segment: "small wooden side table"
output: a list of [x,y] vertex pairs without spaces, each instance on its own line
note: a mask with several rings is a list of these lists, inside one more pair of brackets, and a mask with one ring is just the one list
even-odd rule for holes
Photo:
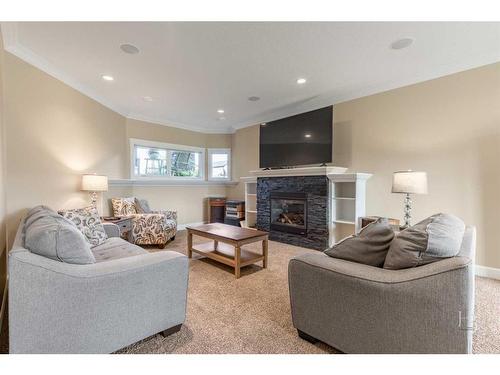
[[117,225],[120,229],[120,235],[122,239],[128,240],[128,235],[129,233],[132,229],[132,219],[128,217],[102,217],[101,220],[105,223],[112,223]]
[[[378,219],[382,217],[380,216],[368,216],[366,217],[362,217],[360,218],[361,222],[361,228],[363,228],[369,224],[376,221]],[[400,229],[400,220],[398,219],[391,218],[387,218],[391,226],[395,231],[399,231]]]

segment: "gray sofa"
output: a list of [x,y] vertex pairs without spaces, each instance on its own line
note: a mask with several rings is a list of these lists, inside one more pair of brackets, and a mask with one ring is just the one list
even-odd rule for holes
[[467,227],[458,256],[414,268],[398,270],[389,270],[332,258],[323,253],[306,254],[293,259],[289,262],[289,284],[293,324],[302,338],[314,342],[318,340],[347,353],[471,353],[474,309],[474,266],[476,234],[474,227]]
[[11,353],[110,353],[159,332],[167,335],[179,330],[185,319],[188,281],[188,258],[180,253],[167,251],[150,253],[119,238],[119,227],[113,224],[104,224],[108,238],[102,245],[91,248],[97,263],[84,265],[64,263],[35,254],[24,248],[23,220],[18,230],[13,247],[9,255],[9,345]]

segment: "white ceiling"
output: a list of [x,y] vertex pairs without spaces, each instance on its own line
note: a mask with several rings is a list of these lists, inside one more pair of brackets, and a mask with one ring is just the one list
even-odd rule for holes
[[[125,116],[199,131],[221,133],[367,95],[500,61],[500,23],[347,23],[337,22],[321,23],[299,22],[234,23],[115,22],[91,23],[71,22],[25,23],[2,23],[5,49]],[[414,38],[414,42],[408,49],[394,50],[389,47],[392,42],[403,37]],[[140,49],[139,55],[124,54],[118,46],[124,43],[133,44]],[[104,73],[115,77],[114,82],[105,82],[100,78]],[[300,76],[307,79],[307,84],[299,85],[295,82]],[[256,102],[247,101],[249,96],[258,96],[262,99]],[[223,107],[225,120],[215,111]],[[144,96],[153,97],[153,102],[143,101]]]

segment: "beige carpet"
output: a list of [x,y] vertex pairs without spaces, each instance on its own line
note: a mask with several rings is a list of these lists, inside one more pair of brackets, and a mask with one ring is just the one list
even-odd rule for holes
[[[287,265],[290,258],[313,250],[290,246],[270,241],[269,252],[269,268],[265,270],[256,265],[243,268],[241,279],[235,280],[230,268],[205,259],[195,258],[191,260],[189,282],[187,319],[180,332],[165,338],[160,335],[153,336],[119,351],[121,353],[332,353],[336,351],[324,344],[313,345],[298,338],[291,320],[287,281]],[[476,277],[476,329],[474,337],[474,353],[500,353],[500,281]],[[183,231],[178,233],[176,240],[169,244],[165,250],[173,250],[186,253],[186,235]],[[0,353],[8,351],[5,327],[0,344]],[[148,249],[152,251],[162,251],[155,249]]]
[[[236,280],[230,268],[208,260],[194,257],[190,265],[187,319],[181,331],[167,338],[157,335],[142,341],[120,351],[122,353],[335,353],[334,349],[324,344],[313,345],[299,338],[292,324],[287,281],[287,265],[290,258],[303,253],[314,251],[270,241],[269,247],[269,266],[265,270],[256,265],[244,268],[240,279]],[[476,277],[476,330],[474,338],[474,353],[500,353],[500,281]],[[183,230],[177,236],[176,240],[167,246],[165,250],[174,250],[186,254],[186,236]],[[259,244],[249,246],[258,249]],[[195,242],[204,242],[199,240],[195,238]]]

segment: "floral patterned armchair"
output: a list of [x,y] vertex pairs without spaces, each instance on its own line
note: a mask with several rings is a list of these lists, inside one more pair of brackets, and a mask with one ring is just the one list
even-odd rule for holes
[[133,243],[139,245],[157,245],[163,248],[168,241],[175,238],[177,230],[177,211],[151,210],[146,200],[139,199],[132,197],[127,198],[111,198],[114,216],[126,216],[132,218],[132,229],[129,235],[129,240]]

